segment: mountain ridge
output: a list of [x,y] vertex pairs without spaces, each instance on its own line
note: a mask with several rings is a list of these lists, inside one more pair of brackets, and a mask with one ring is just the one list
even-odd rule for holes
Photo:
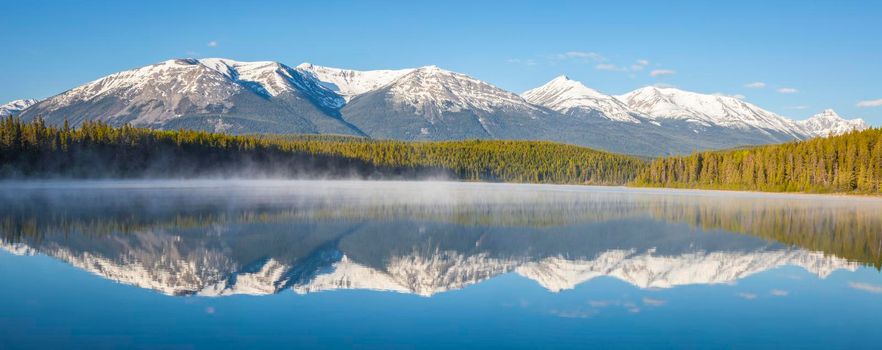
[[190,128],[237,134],[254,133],[342,134],[384,139],[419,140],[496,139],[546,140],[574,144],[616,152],[650,156],[688,153],[694,151],[783,142],[837,134],[869,127],[864,121],[820,116],[804,121],[794,121],[733,97],[703,94],[670,88],[645,87],[617,96],[605,94],[562,75],[541,86],[519,95],[467,75],[431,66],[393,70],[356,70],[327,67],[306,63],[291,67],[275,61],[244,62],[221,58],[175,59],[112,74],[27,106],[16,113],[25,120],[41,117],[51,123],[60,123],[67,118],[75,126],[86,120],[101,120],[116,125],[128,124],[159,129]]

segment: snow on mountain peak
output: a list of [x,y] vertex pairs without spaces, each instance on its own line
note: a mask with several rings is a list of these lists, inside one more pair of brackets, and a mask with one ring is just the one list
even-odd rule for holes
[[594,111],[602,112],[603,116],[611,120],[640,123],[639,119],[633,117],[627,105],[612,96],[604,94],[588,87],[564,75],[560,75],[542,86],[525,92],[521,95],[529,102],[566,114],[575,114]]
[[415,69],[385,70],[374,70],[362,71],[336,68],[320,66],[309,63],[304,63],[295,67],[300,71],[318,81],[326,88],[342,96],[347,100],[356,95],[362,94],[376,89],[386,85],[405,74],[412,72]]
[[838,115],[833,109],[826,109],[821,112],[803,121],[798,122],[807,132],[814,136],[820,137],[824,137],[844,134],[853,131],[867,130],[870,126],[861,119],[857,119],[847,120]]
[[0,117],[4,117],[17,114],[28,107],[39,102],[35,99],[18,99],[20,100],[15,100],[2,105],[0,105]]
[[440,112],[458,112],[464,110],[479,110],[487,112],[502,111],[534,111],[538,109],[529,103],[520,96],[464,74],[454,72],[442,69],[437,66],[424,66],[401,76],[389,84],[389,92],[396,104],[410,105],[418,110],[436,110]]
[[663,118],[683,120],[707,126],[717,125],[725,127],[745,130],[754,128],[764,130],[770,130],[786,134],[799,139],[805,137],[801,127],[793,121],[734,97],[711,94],[704,94],[681,90],[676,88],[648,86],[617,97],[634,110],[656,119]]

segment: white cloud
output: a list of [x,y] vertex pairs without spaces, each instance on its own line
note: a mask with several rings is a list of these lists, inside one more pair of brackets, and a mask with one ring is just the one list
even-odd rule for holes
[[882,99],[877,99],[875,100],[870,100],[862,101],[858,102],[857,106],[860,107],[864,108],[873,107],[878,107],[882,106]]
[[766,87],[768,85],[767,84],[763,82],[757,81],[758,82],[754,82],[746,84],[745,87],[755,89],[761,89]]
[[774,296],[778,296],[781,297],[789,295],[789,292],[785,290],[775,289],[774,289],[770,291],[770,294]]
[[757,295],[753,293],[749,293],[744,292],[736,294],[737,296],[747,300],[752,300],[757,298]]
[[506,62],[514,64],[522,64],[530,66],[532,66],[536,65],[536,61],[533,59],[529,59],[509,58],[511,59],[506,60]]
[[631,70],[636,71],[640,71],[644,69],[644,67],[643,65],[635,64],[630,66]]
[[599,70],[614,71],[626,71],[626,69],[622,68],[619,67],[613,64],[604,63],[600,63],[595,66],[595,68]]
[[646,66],[650,64],[650,62],[648,60],[644,59],[639,59],[641,60],[637,60],[637,64],[642,66]]
[[594,52],[572,51],[554,55],[551,57],[558,60],[579,60],[586,61],[601,62],[606,61],[606,58],[599,54]]
[[784,87],[781,88],[777,89],[776,91],[783,94],[792,94],[797,93],[800,91],[794,88]]
[[851,288],[876,294],[882,294],[882,285],[878,285],[858,282],[850,282],[849,285]]
[[809,106],[805,105],[797,105],[795,106],[791,106],[785,107],[785,109],[796,110],[804,110],[809,108]]
[[667,302],[666,300],[650,298],[645,296],[642,300],[644,304],[651,306],[661,306],[666,304]]
[[661,76],[672,75],[676,73],[674,70],[664,69],[655,69],[650,72],[649,75],[653,77],[657,77]]
[[592,300],[588,302],[590,306],[597,308],[609,306],[611,304],[613,304],[613,302],[601,300],[600,301]]
[[584,309],[576,309],[574,310],[551,310],[551,314],[564,318],[589,318],[594,316],[598,314],[598,310]]
[[216,47],[220,44],[217,41],[213,40],[211,42],[210,40],[207,44],[208,47]]

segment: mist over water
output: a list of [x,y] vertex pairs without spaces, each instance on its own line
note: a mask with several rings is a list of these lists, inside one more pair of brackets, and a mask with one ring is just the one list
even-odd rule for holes
[[[671,330],[692,327],[697,332],[676,339],[687,344],[745,345],[765,337],[783,337],[805,347],[870,346],[882,311],[880,264],[882,257],[882,200],[873,198],[553,185],[528,185],[425,181],[205,180],[40,181],[0,182],[0,279],[11,282],[0,290],[3,305],[0,344],[64,347],[92,345],[119,347],[125,339],[143,344],[206,347],[242,347],[250,336],[283,347],[421,347],[456,348],[477,343],[516,348],[538,343],[556,349],[589,342],[607,347],[664,345],[672,341]],[[809,325],[803,321],[816,314],[824,314]],[[635,343],[620,344],[623,334]]]

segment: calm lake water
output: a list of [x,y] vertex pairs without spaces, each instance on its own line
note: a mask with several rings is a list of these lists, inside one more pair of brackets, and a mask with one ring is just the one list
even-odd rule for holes
[[781,348],[879,348],[882,313],[882,200],[872,198],[566,186],[417,182],[273,181],[131,181],[123,182],[51,182],[3,183],[0,191],[0,349],[37,348],[297,348],[425,349],[430,348]]

